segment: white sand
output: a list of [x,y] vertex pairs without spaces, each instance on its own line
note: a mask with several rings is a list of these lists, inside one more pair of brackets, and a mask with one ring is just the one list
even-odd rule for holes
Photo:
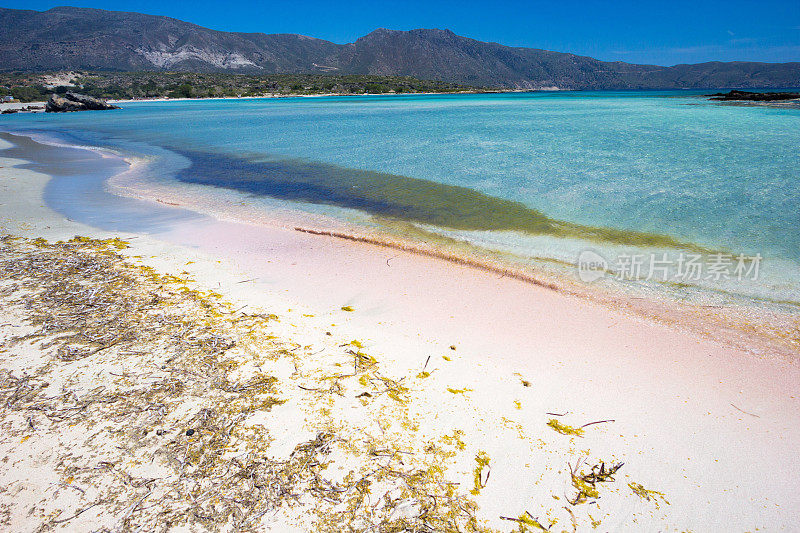
[[[602,531],[715,531],[794,530],[800,501],[796,474],[800,436],[800,369],[795,361],[753,355],[672,328],[531,285],[425,257],[278,228],[211,222],[176,228],[171,233],[153,237],[135,236],[131,253],[164,271],[188,270],[201,287],[214,288],[236,304],[279,312],[285,332],[300,344],[324,345],[326,330],[334,334],[333,342],[359,338],[390,372],[398,375],[417,374],[429,356],[432,375],[413,390],[424,419],[420,433],[444,434],[461,428],[469,450],[450,475],[469,487],[477,449],[485,451],[492,460],[491,478],[478,497],[481,518],[508,532],[514,524],[498,519],[528,510],[535,516],[559,518],[556,528],[571,529],[564,498],[571,493],[567,463],[589,455],[593,460],[622,461],[626,464],[598,502],[572,508],[587,530],[587,516],[602,519]],[[55,239],[75,234],[106,235],[66,220],[41,205],[41,191],[48,177],[12,167],[16,162],[0,158],[0,225],[4,232]],[[559,435],[546,425],[550,412],[567,413],[558,420],[576,427],[596,420],[616,420],[587,427],[584,439]],[[663,492],[670,503],[657,506],[632,494],[628,481]],[[0,484],[9,484],[9,472],[0,466]],[[29,462],[27,476],[37,480],[35,461]],[[18,497],[29,497],[46,482],[40,482]],[[17,496],[0,494],[4,505]],[[472,390],[454,395],[447,388]],[[348,304],[354,312],[340,310]]]
[[[611,418],[617,422],[595,427],[586,438],[571,444],[601,457],[615,456],[626,463],[627,475],[668,494],[667,525],[699,531],[719,530],[736,523],[743,529],[789,527],[791,511],[800,508],[789,465],[800,463],[795,451],[800,440],[800,371],[796,363],[751,355],[686,333],[531,285],[431,259],[357,243],[341,242],[285,230],[214,222],[208,227],[181,228],[168,238],[209,251],[213,257],[235,258],[243,279],[257,278],[258,284],[248,283],[250,297],[281,291],[286,307],[304,303],[310,313],[322,315],[368,341],[372,350],[397,362],[399,368],[424,364],[423,356],[447,354],[451,343],[458,347],[453,363],[436,362],[442,386],[473,388],[468,405],[469,419],[450,414],[492,457],[511,453],[496,493],[480,501],[487,510],[511,497],[520,502],[536,501],[536,463],[528,469],[518,467],[532,439],[549,437],[545,412],[571,412],[563,421],[575,425]],[[501,442],[494,433],[503,416],[521,424],[528,438],[517,443]],[[632,509],[619,510],[622,529],[637,529],[623,519]],[[343,317],[338,308],[350,304],[356,311]],[[531,388],[519,388],[519,375],[532,383]],[[564,442],[563,462],[569,460],[568,442]],[[521,402],[522,410],[514,410],[514,399]]]

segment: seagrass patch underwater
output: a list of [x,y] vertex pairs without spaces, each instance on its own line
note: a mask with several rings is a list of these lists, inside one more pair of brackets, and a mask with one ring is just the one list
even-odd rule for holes
[[552,219],[520,202],[496,197],[466,187],[444,184],[417,178],[345,167],[301,159],[254,160],[210,152],[174,150],[192,163],[175,175],[181,181],[230,189],[251,194],[289,200],[331,205],[364,211],[373,215],[461,230],[496,231],[516,231],[537,235],[586,239],[625,245],[669,247],[704,250],[699,246],[658,234],[587,226]]

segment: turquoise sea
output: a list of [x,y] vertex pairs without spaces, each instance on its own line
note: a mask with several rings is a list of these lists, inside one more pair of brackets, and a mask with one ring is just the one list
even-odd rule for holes
[[[669,290],[679,296],[691,292],[726,299],[794,309],[800,297],[800,109],[714,103],[697,91],[641,92],[551,92],[477,95],[418,95],[221,100],[125,103],[122,111],[50,115],[13,115],[0,117],[0,131],[28,134],[68,144],[106,148],[149,162],[137,169],[143,182],[157,183],[196,195],[236,195],[250,209],[270,210],[282,206],[344,219],[351,224],[398,229],[393,220],[427,232],[412,235],[441,235],[469,244],[479,250],[494,250],[523,265],[558,264],[568,272],[587,248],[607,261],[606,278],[620,273],[629,257],[640,258],[643,269],[639,280],[618,280],[621,284]],[[46,201],[64,214],[103,226],[103,214],[96,201],[89,208],[73,186],[80,180],[63,178],[51,189]],[[702,255],[703,271],[697,279],[682,269],[690,254]],[[670,266],[645,280],[655,258]]]

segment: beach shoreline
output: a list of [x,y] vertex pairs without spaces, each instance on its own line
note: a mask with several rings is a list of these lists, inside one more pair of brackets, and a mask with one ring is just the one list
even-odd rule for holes
[[[241,96],[174,98],[166,98],[110,99],[106,101],[111,104],[176,102],[195,101],[238,100],[274,99],[295,98],[346,97],[370,97],[415,96],[456,95],[471,94],[498,94],[528,92],[552,92],[559,91],[558,87],[545,89],[471,90],[444,92],[383,93],[331,93],[295,94],[267,93],[255,96]],[[45,101],[36,101],[34,102],[0,102],[0,112],[7,110],[18,110],[30,106],[39,107],[43,109],[30,112],[44,112]]]
[[[41,202],[49,176],[22,168],[25,160],[4,158],[0,150],[0,181],[5,199],[0,207],[3,234],[57,241],[81,235],[97,239],[120,237],[132,246],[120,252],[128,260],[170,275],[191,279],[189,288],[221,293],[234,309],[279,315],[271,333],[309,354],[355,351],[353,339],[381,363],[381,371],[397,379],[403,376],[420,414],[420,429],[401,432],[411,445],[458,430],[466,446],[448,470],[447,479],[471,489],[476,457],[491,457],[491,477],[475,496],[480,520],[503,531],[519,525],[498,518],[528,513],[567,525],[573,512],[582,530],[598,518],[602,528],[622,531],[657,530],[791,529],[800,500],[793,488],[797,444],[800,440],[800,370],[796,360],[771,352],[755,354],[643,316],[506,276],[405,250],[297,231],[292,227],[247,225],[210,218],[174,223],[167,230],[148,234],[100,230],[65,219]],[[626,463],[595,504],[572,505],[564,501],[574,491],[566,465],[583,457]],[[16,470],[6,468],[1,477],[19,496],[2,495],[16,530],[28,530],[25,514],[36,508],[45,522],[61,504],[46,503],[54,488],[21,479]],[[14,429],[29,437],[22,447],[19,435],[0,441],[12,464],[41,469],[42,480],[52,477],[48,465],[32,466],[31,459],[47,440],[25,426],[24,417]],[[1,353],[4,367],[22,369],[51,356],[33,342],[22,350],[11,344]],[[314,438],[314,417],[305,426],[288,410],[279,419],[294,429],[284,432],[291,444]],[[26,324],[24,314],[3,310],[2,339],[12,338]],[[584,436],[563,435],[546,424],[553,419],[575,427],[594,421],[615,420],[586,428]],[[669,503],[648,500],[632,491],[632,483],[663,493]],[[356,391],[350,384],[342,413],[357,413]],[[300,405],[297,385],[286,375],[288,405]],[[86,511],[86,526],[106,523],[110,516]],[[328,401],[312,393],[310,404],[317,410]],[[68,501],[75,512],[92,502]]]
[[[149,232],[174,245],[195,247],[208,252],[212,250],[212,243],[206,240],[196,241],[194,227],[199,224],[206,226],[208,235],[228,232],[232,235],[248,235],[251,243],[259,243],[261,235],[276,231],[263,246],[295,247],[320,239],[331,239],[373,248],[376,255],[394,251],[424,259],[477,271],[554,291],[562,295],[682,330],[761,357],[779,358],[793,363],[798,361],[798,314],[769,307],[763,308],[752,303],[718,305],[701,300],[681,300],[667,294],[626,290],[622,285],[600,286],[579,281],[574,276],[575,264],[559,264],[557,270],[522,264],[490,250],[431,238],[437,236],[425,234],[413,238],[380,225],[371,228],[319,213],[313,215],[299,209],[272,206],[266,214],[263,207],[232,211],[225,205],[244,203],[247,199],[232,196],[221,203],[204,201],[203,185],[191,185],[192,190],[180,190],[159,181],[141,180],[137,171],[131,179],[128,173],[148,161],[108,149],[89,146],[73,146],[45,137],[34,141],[25,136],[21,140],[42,148],[49,146],[98,154],[106,161],[127,165],[128,170],[111,172],[86,187],[102,188],[104,196],[93,203],[114,204],[117,221],[105,229]],[[232,247],[221,252],[225,258],[246,261],[248,255],[239,239],[231,239]],[[83,203],[92,193],[87,189],[72,200],[73,204]],[[323,271],[316,276],[327,283],[335,284],[337,279]],[[51,191],[63,201],[65,190]],[[213,243],[214,253],[220,253],[221,244]],[[318,257],[316,261],[325,265],[326,257]],[[582,244],[590,250],[593,242],[587,241]],[[314,261],[309,261],[308,268],[313,270]],[[103,216],[91,220],[104,221]]]
[[[105,148],[78,146],[71,149],[86,150],[129,167],[125,172],[111,173],[95,187],[105,189],[103,202],[117,205],[112,210],[120,221],[133,215],[133,222],[114,222],[116,229],[144,228],[175,245],[188,245],[209,251],[211,243],[184,239],[196,222],[210,226],[209,233],[219,233],[218,227],[225,227],[232,235],[247,234],[256,243],[261,232],[281,231],[283,236],[271,238],[297,247],[297,242],[311,243],[306,237],[341,240],[427,258],[550,289],[567,296],[680,329],[750,353],[757,357],[776,357],[795,362],[798,353],[797,314],[759,306],[752,303],[719,305],[705,300],[681,300],[667,294],[626,290],[621,285],[603,286],[579,282],[574,275],[576,266],[566,263],[557,265],[559,269],[542,268],[543,264],[525,265],[490,250],[450,243],[446,240],[431,240],[433,234],[410,237],[380,225],[370,228],[319,213],[311,214],[296,208],[271,206],[266,213],[263,205],[249,209],[241,207],[248,199],[235,195],[212,201],[203,192],[205,185],[190,185],[191,189],[178,189],[163,182],[146,178],[150,172],[141,172],[138,166],[147,165],[149,161]],[[70,149],[70,145],[50,138],[37,136],[35,143]],[[334,285],[337,280],[320,271],[319,277]],[[78,196],[71,201],[77,205],[89,197]],[[594,243],[586,241],[581,246],[590,250]],[[57,194],[63,204],[66,190]],[[324,265],[326,259],[319,256],[318,261]],[[229,250],[221,254],[227,257],[233,251]],[[291,233],[306,233],[302,237]]]
[[[361,216],[352,221],[338,217],[275,204],[247,207],[248,197],[232,190],[219,197],[207,194],[213,187],[182,183],[180,189],[171,184],[145,177],[147,172],[123,172],[108,179],[107,188],[112,194],[195,212],[230,226],[231,234],[248,233],[257,241],[258,228],[264,227],[303,233],[325,239],[343,240],[430,258],[538,286],[626,313],[663,323],[762,356],[766,354],[794,361],[800,349],[800,336],[794,334],[798,328],[798,314],[791,309],[791,302],[786,302],[786,310],[767,298],[746,297],[729,294],[729,302],[717,303],[713,290],[696,298],[667,293],[668,286],[652,288],[636,285],[584,283],[578,279],[576,263],[543,256],[524,261],[514,256],[417,228],[409,234],[407,224],[398,230],[390,224],[380,223],[367,225]],[[598,244],[590,240],[573,239],[574,246],[581,250],[594,250]],[[146,165],[146,161],[127,158],[129,166]],[[286,233],[285,240],[299,239]],[[187,244],[179,239],[174,244]]]
[[[304,94],[288,94],[270,93],[254,96],[241,96],[170,98],[108,99],[107,102],[111,104],[182,102],[190,101],[245,100],[299,98],[346,97],[385,97],[454,95],[487,94],[542,93],[560,93],[566,91],[557,87],[548,87],[537,89],[513,89],[471,90],[444,92],[383,93],[326,93]],[[771,107],[780,109],[794,108],[800,105],[800,100],[760,102],[734,101],[720,102],[720,105],[731,105],[765,107]],[[31,106],[43,108],[32,112],[44,112],[45,101],[33,101],[31,102],[0,102],[0,111],[22,109]],[[709,95],[699,94],[696,96],[705,98]],[[701,89],[690,89],[696,91],[701,91]],[[703,90],[714,90],[713,88]]]

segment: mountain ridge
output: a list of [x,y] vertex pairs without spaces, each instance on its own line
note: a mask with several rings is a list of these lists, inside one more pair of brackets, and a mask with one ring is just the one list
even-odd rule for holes
[[714,62],[668,66],[631,64],[619,61],[607,62],[575,54],[485,42],[458,35],[448,29],[393,30],[381,27],[345,45],[298,34],[237,33],[214,30],[169,17],[129,12],[63,6],[44,11],[0,8],[0,71],[84,70],[230,72],[274,74],[324,73],[411,76],[477,86],[498,86],[525,89],[557,88],[566,89],[628,89],[793,87],[800,86],[800,63]]

